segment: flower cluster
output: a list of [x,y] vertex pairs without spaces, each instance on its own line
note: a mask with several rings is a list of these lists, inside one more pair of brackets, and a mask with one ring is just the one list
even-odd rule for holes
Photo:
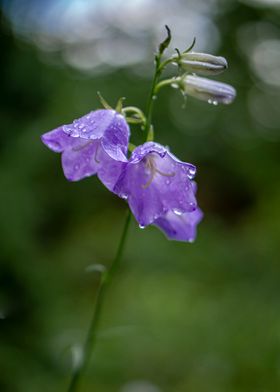
[[42,140],[44,144],[54,151],[62,154],[62,166],[66,178],[71,181],[77,181],[96,174],[103,184],[111,191],[128,202],[129,206],[141,228],[152,224],[158,227],[171,239],[182,241],[194,241],[196,233],[196,226],[202,217],[202,213],[197,204],[195,195],[196,187],[193,180],[196,170],[192,164],[181,162],[166,148],[156,142],[147,142],[135,148],[130,157],[127,158],[128,147],[130,132],[129,127],[124,116],[113,109],[103,109],[91,112],[70,124],[61,126],[43,135]]
[[[62,153],[62,166],[66,178],[71,181],[77,181],[96,174],[103,184],[112,192],[126,200],[140,227],[144,228],[149,225],[154,225],[161,229],[169,239],[191,242],[196,238],[196,227],[203,215],[197,204],[196,197],[196,185],[193,179],[197,170],[194,165],[180,161],[165,147],[153,141],[153,127],[151,123],[153,102],[158,92],[162,87],[169,86],[180,89],[183,94],[214,104],[229,104],[234,100],[236,93],[234,88],[230,85],[199,76],[214,76],[224,71],[228,66],[226,58],[191,51],[195,42],[186,50],[182,53],[177,49],[175,54],[162,62],[162,54],[171,42],[171,30],[166,25],[167,37],[159,46],[158,51],[155,56],[155,72],[153,83],[148,102],[147,117],[139,108],[133,107],[122,108],[122,99],[118,103],[115,111],[100,97],[105,109],[93,111],[70,124],[61,126],[54,130],[43,135],[42,140],[51,150]],[[128,122],[140,124],[147,133],[147,138],[145,144],[131,148],[132,154],[128,157],[128,152],[130,133]],[[159,80],[164,68],[170,63],[178,65],[180,71],[179,75],[170,79]]]

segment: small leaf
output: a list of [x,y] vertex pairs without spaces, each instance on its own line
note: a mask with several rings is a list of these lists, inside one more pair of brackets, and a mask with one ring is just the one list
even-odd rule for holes
[[169,45],[172,37],[171,36],[171,31],[170,29],[166,24],[165,27],[167,31],[167,35],[166,39],[162,42],[161,43],[159,46],[159,54],[161,55]]
[[92,264],[88,266],[87,266],[85,270],[87,272],[95,272],[104,273],[106,271],[106,267],[104,265],[100,264]]
[[123,105],[123,101],[127,98],[123,97],[120,97],[118,101],[115,109],[118,113],[121,113],[122,111]]
[[82,347],[78,345],[75,345],[71,347],[72,364],[73,370],[77,370],[80,368],[83,361],[83,352]]
[[194,37],[192,43],[183,53],[187,53],[192,50],[195,45],[196,41],[196,37]]
[[112,110],[112,108],[102,96],[100,92],[98,90],[97,94],[99,98],[100,102],[105,109]]

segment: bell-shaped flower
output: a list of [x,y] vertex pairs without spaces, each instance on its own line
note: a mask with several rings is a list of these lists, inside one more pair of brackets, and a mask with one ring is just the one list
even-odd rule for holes
[[[232,103],[236,96],[236,90],[232,86],[225,83],[219,82],[206,78],[199,77],[194,75],[188,75],[177,79],[178,86],[183,90],[185,94],[204,101],[215,104],[228,104]],[[174,83],[176,85],[176,79]]]
[[228,66],[226,59],[224,57],[216,56],[210,54],[204,53],[191,52],[187,52],[180,55],[180,56],[177,62],[183,70],[194,73],[202,75],[217,75],[224,71]]
[[140,226],[144,227],[155,222],[158,218],[163,217],[168,211],[172,211],[176,214],[181,214],[194,211],[197,207],[195,195],[191,179],[195,176],[196,168],[192,164],[186,163],[180,161],[164,147],[159,144],[152,142],[148,142],[143,145],[136,147],[128,161],[124,166],[120,176],[113,191],[128,201],[129,206]]
[[62,153],[62,165],[65,176],[69,181],[77,181],[89,176],[97,174],[101,181],[111,190],[114,186],[117,179],[122,169],[123,164],[127,161],[126,155],[128,147],[128,143],[130,132],[129,127],[123,116],[114,110],[102,109],[91,112],[68,125],[63,125],[47,133],[43,134],[41,138],[44,144],[50,148],[54,152]]

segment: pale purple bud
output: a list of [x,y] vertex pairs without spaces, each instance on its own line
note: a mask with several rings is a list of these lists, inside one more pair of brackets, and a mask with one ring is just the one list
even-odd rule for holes
[[188,72],[196,73],[202,75],[215,75],[219,74],[225,70],[228,66],[226,59],[224,57],[220,57],[204,53],[188,52],[190,53],[185,53],[180,56],[178,63],[182,69]]
[[236,90],[231,86],[227,84],[196,76],[188,75],[177,79],[178,86],[183,90],[185,94],[193,97],[216,105],[220,103],[223,104],[230,104],[234,99],[236,95]]

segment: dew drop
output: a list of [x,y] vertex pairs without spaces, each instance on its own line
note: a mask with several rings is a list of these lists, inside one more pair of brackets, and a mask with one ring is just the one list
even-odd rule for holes
[[207,103],[208,101],[208,103],[213,105],[216,106],[218,105],[218,101],[217,100],[209,99],[208,99]]
[[170,184],[170,180],[168,179],[165,181],[166,185],[169,185]]
[[193,179],[196,173],[196,169],[194,168],[189,168],[188,175],[189,178],[192,179]]
[[146,228],[145,227],[144,225],[139,224],[139,228],[142,229]]
[[180,216],[184,213],[180,210],[175,208],[173,210],[174,214],[178,215],[179,216]]
[[80,166],[81,165],[77,164],[74,166],[74,170],[77,170],[75,171],[79,170]]

